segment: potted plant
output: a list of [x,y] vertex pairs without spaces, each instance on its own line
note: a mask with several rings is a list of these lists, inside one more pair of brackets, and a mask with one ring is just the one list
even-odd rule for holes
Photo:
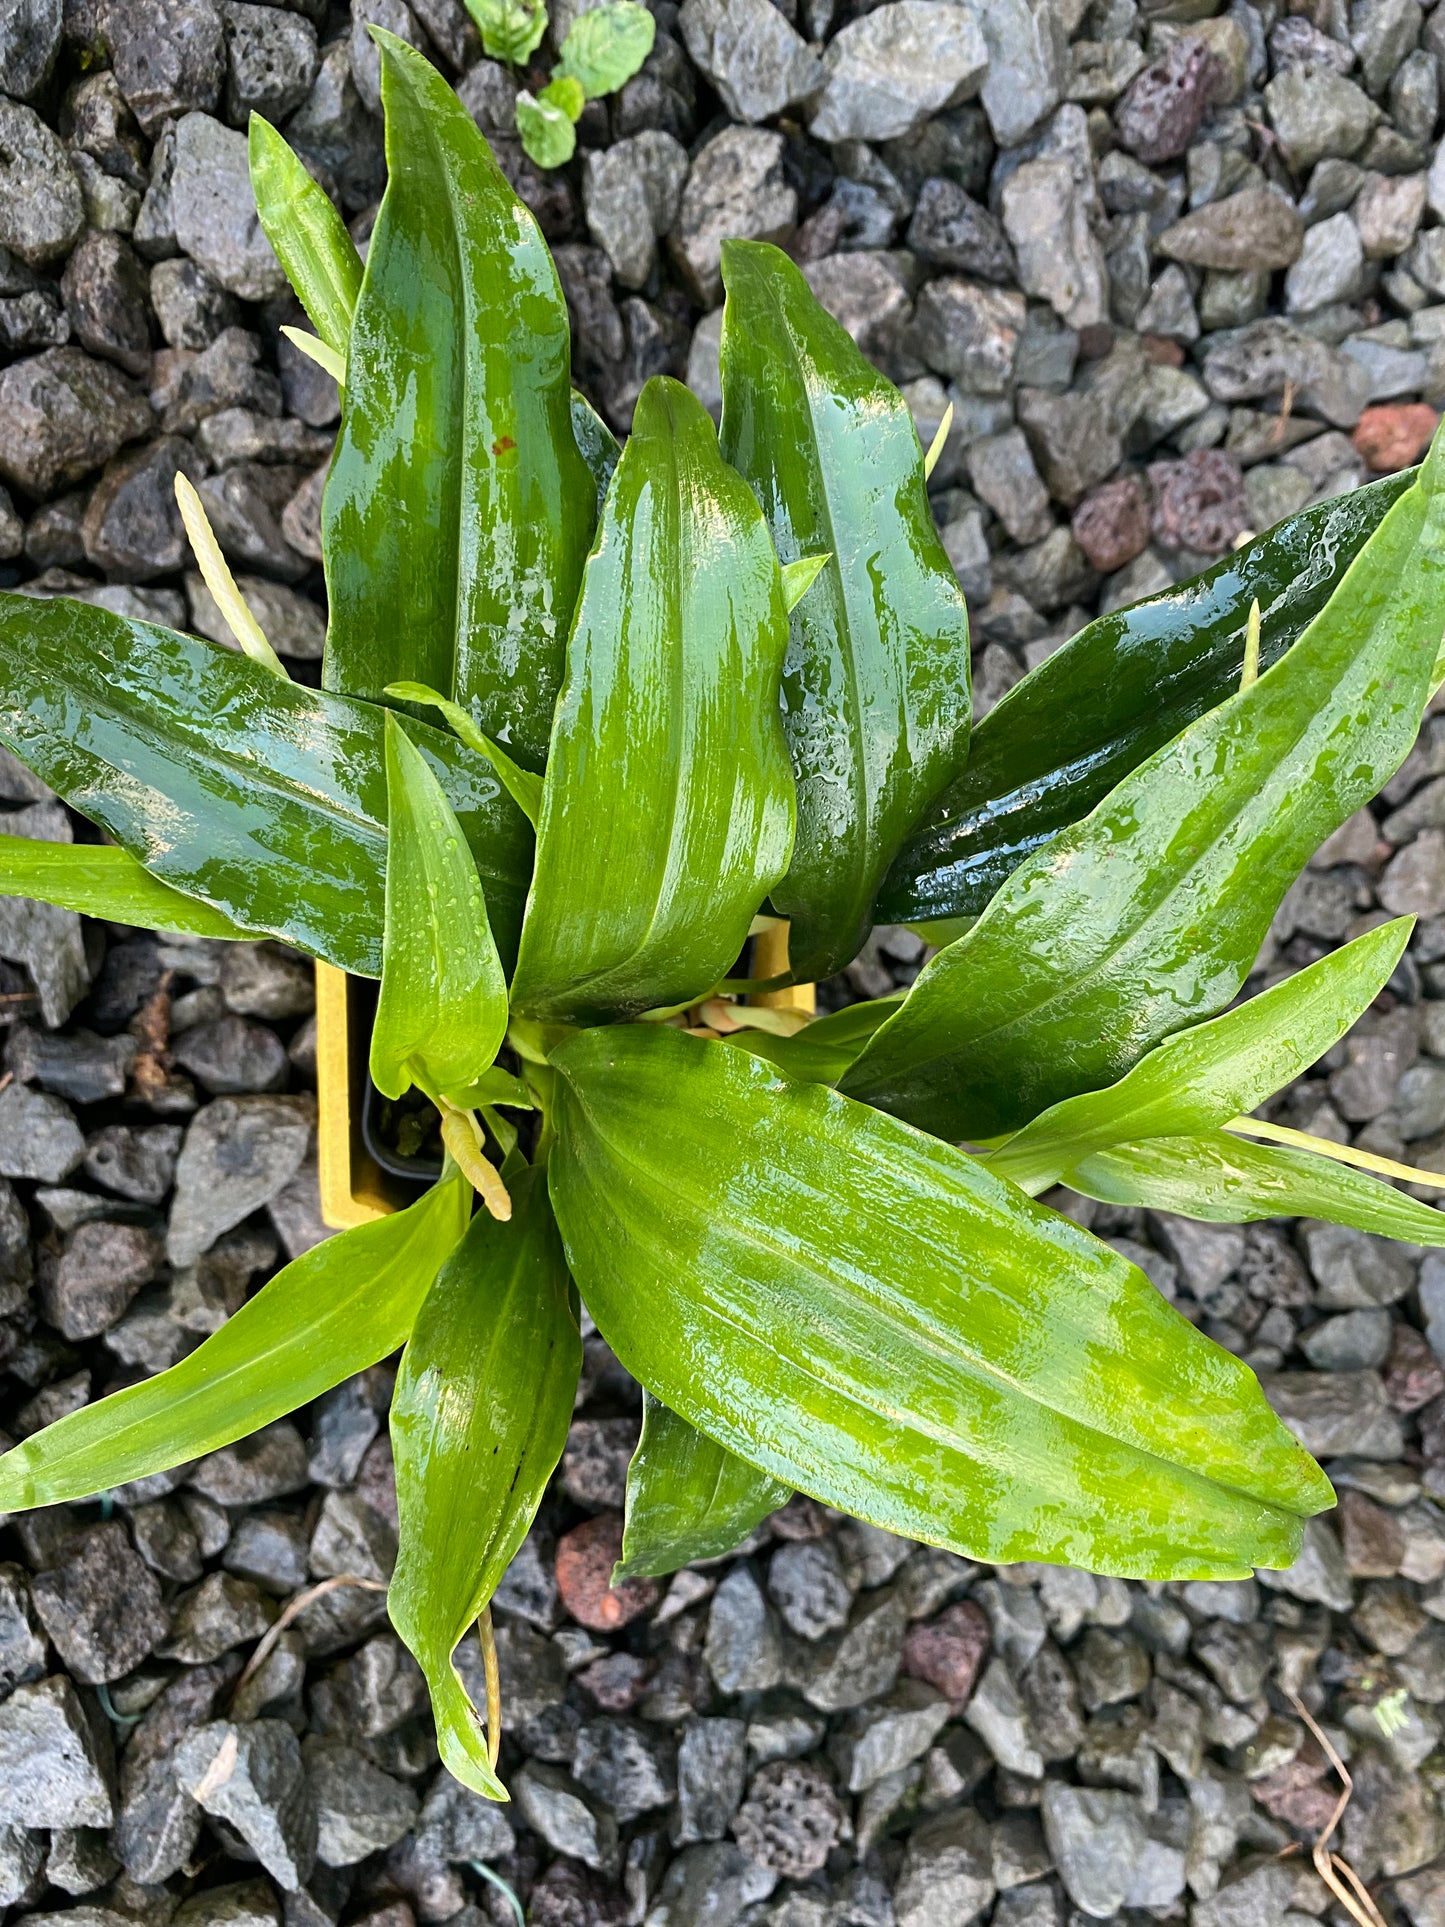
[[[630,1474],[623,1570],[654,1573],[731,1546],[793,1487],[903,1533],[991,1561],[1054,1560],[1142,1578],[1230,1577],[1291,1563],[1330,1483],[1272,1413],[1251,1372],[1189,1325],[1127,1260],[1040,1200],[1052,1184],[1216,1219],[1307,1213],[1439,1245],[1442,1217],[1362,1169],[1363,1155],[1254,1124],[1247,1114],[1335,1042],[1388,982],[1411,926],[1389,922],[1240,1006],[1234,1003],[1281,897],[1316,845],[1384,784],[1406,755],[1434,686],[1445,611],[1445,457],[1287,526],[1182,591],[1097,623],[1013,691],[969,742],[966,612],[929,518],[924,455],[905,407],[774,248],[729,246],[721,432],[677,383],[650,383],[622,453],[569,385],[567,312],[544,244],[445,83],[409,48],[379,31],[391,175],[364,270],[327,201],[268,129],[252,133],[259,209],[346,393],[323,519],[331,615],[322,691],[287,680],[193,508],[193,540],[240,653],[72,602],[0,596],[1,740],[114,840],[105,846],[5,845],[0,887],[105,917],[226,937],[274,933],[377,989],[368,1069],[389,1101],[419,1089],[436,1108],[443,1170],[407,1207],[358,1225],[288,1265],[180,1365],[67,1417],[0,1458],[0,1508],[73,1500],[222,1446],[404,1346],[391,1418],[401,1527],[390,1613],[430,1681],[443,1759],[469,1786],[502,1798],[494,1695],[484,1729],[452,1662],[526,1531],[564,1443],[580,1364],[578,1297],[647,1395],[643,1437]],[[857,951],[878,912],[957,921],[912,991],[818,1019],[728,1000],[834,971]],[[788,921],[791,969],[737,965],[758,916]]]

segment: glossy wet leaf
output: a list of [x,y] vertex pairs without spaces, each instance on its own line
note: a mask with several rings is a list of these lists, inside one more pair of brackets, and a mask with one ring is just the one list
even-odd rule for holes
[[784,563],[827,551],[833,558],[794,611],[783,688],[786,727],[798,783],[798,837],[788,877],[772,894],[775,907],[792,918],[792,959],[800,978],[827,976],[854,957],[866,935],[879,882],[901,843],[966,759],[971,706],[965,602],[933,524],[916,428],[903,398],[864,358],[846,332],[818,303],[799,270],[776,247],[732,240],[723,249],[722,448],[759,495]]
[[995,1562],[1040,1558],[1138,1577],[1243,1576],[1250,1566],[1289,1564],[1300,1541],[1301,1517],[1332,1503],[1328,1482],[1271,1413],[1251,1372],[1188,1325],[1126,1259],[956,1150],[816,1084],[792,1083],[757,1058],[653,1025],[587,1030],[555,1050],[559,1136],[548,1170],[564,1244],[584,1302],[619,1359],[673,1410],[777,1479],[889,1529]]
[[1445,1246],[1445,1214],[1381,1181],[1323,1156],[1292,1147],[1254,1142],[1221,1130],[1185,1136],[1160,1137],[1095,1153],[1066,1172],[1067,1186],[1099,1201],[1153,1208],[1211,1222],[1247,1222],[1280,1217],[1311,1217],[1426,1246]]
[[1301,1074],[1345,1034],[1389,981],[1413,929],[1414,918],[1401,918],[1375,929],[1219,1017],[1174,1034],[1140,1060],[1117,1085],[1064,1100],[1033,1121],[990,1158],[990,1167],[1035,1195],[1059,1180],[1063,1172],[1101,1149],[1146,1138],[1182,1136],[1218,1127],[1250,1111]]
[[973,732],[967,765],[899,853],[878,896],[877,920],[905,922],[980,914],[1002,883],[1027,856],[1085,815],[1128,773],[1205,712],[1232,696],[1241,684],[1247,616],[1253,599],[1261,603],[1261,669],[1275,663],[1320,611],[1359,550],[1415,476],[1414,471],[1385,478],[1290,517],[1197,577],[1132,606],[1099,617],[1014,687]]
[[635,0],[604,0],[604,3],[578,15],[566,35],[556,73],[577,81],[587,100],[618,91],[639,70],[653,49],[656,27],[652,14]]
[[399,721],[388,712],[385,731],[389,810],[382,979],[370,1044],[370,1077],[384,1096],[398,1100],[414,1082],[451,1100],[491,1068],[505,1035],[508,1010],[506,981],[491,930],[475,860],[437,779]]
[[1398,769],[1416,736],[1445,615],[1445,455],[1437,445],[1417,484],[1400,496],[1358,556],[1324,611],[1259,680],[1202,717],[1119,784],[1091,815],[1030,857],[1004,885],[972,930],[928,963],[898,1014],[876,1034],[842,1082],[847,1091],[945,1136],[976,1141],[1019,1128],[1058,1100],[1114,1082],[1166,1035],[1223,1009],[1241,988],[1281,898],[1312,851]]
[[509,794],[534,827],[540,816],[542,780],[536,773],[521,768],[500,746],[478,729],[465,710],[425,684],[404,681],[387,685],[385,693],[391,697],[437,708],[459,739],[490,762]]
[[181,1363],[68,1415],[0,1456],[0,1506],[9,1511],[76,1500],[217,1450],[297,1409],[391,1353],[406,1340],[437,1268],[465,1231],[471,1192],[453,1177],[437,1185],[407,1209],[332,1237],[287,1265]]
[[363,271],[360,255],[333,203],[278,132],[257,113],[250,116],[248,149],[250,178],[262,227],[323,344],[345,358]]
[[902,992],[885,998],[863,1001],[816,1019],[791,1036],[772,1035],[763,1031],[747,1029],[728,1034],[727,1042],[778,1065],[792,1077],[806,1081],[833,1084],[843,1075],[879,1026],[896,1012],[902,1000]]
[[[0,740],[75,807],[105,828],[159,879],[206,902],[248,930],[276,935],[346,970],[380,975],[386,835],[383,711],[273,676],[242,655],[77,602],[0,593]],[[488,765],[443,731],[416,723],[412,736],[444,788],[477,860],[502,955],[513,955],[529,867],[531,833]]]
[[111,846],[54,844],[0,835],[0,895],[27,897],[112,922],[221,939],[252,939],[260,933],[244,929],[209,904],[173,888],[154,877],[127,851]]
[[583,1356],[569,1278],[541,1169],[524,1169],[510,1181],[514,1208],[509,1224],[479,1213],[440,1271],[421,1308],[399,1369],[390,1415],[400,1526],[398,1558],[388,1597],[391,1619],[427,1675],[443,1762],[460,1781],[490,1798],[508,1797],[491,1766],[479,1720],[453,1663],[453,1651],[486,1605],[525,1536],[566,1441]]
[[786,868],[793,830],[793,785],[779,713],[778,686],[787,632],[778,562],[753,494],[720,457],[713,425],[699,402],[677,382],[659,379],[646,386],[603,513],[596,550],[588,562],[545,779],[536,871],[512,993],[518,1011],[551,1019],[594,1020],[667,1006],[707,992],[737,960],[758,905]]
[[545,34],[548,22],[546,0],[466,0],[468,10],[480,29],[484,51],[490,58],[513,64],[522,63],[535,51]]
[[582,395],[573,389],[571,397],[571,421],[577,446],[593,478],[596,491],[597,508],[599,513],[621,452],[618,441],[606,424]]
[[628,1468],[623,1556],[613,1578],[664,1575],[696,1560],[720,1557],[734,1550],[763,1519],[788,1501],[790,1489],[709,1438],[644,1390],[642,1435]]
[[515,112],[518,132],[527,155],[538,167],[549,170],[564,166],[572,157],[576,148],[576,134],[573,116],[544,92],[539,98],[524,90],[517,96]]
[[415,678],[444,692],[524,765],[541,768],[562,668],[565,640],[595,517],[595,485],[572,432],[569,322],[557,274],[535,222],[495,164],[475,123],[442,77],[405,43],[374,29],[380,47],[389,173],[352,325],[342,429],[322,508],[330,616],[324,674],[325,687],[377,699],[388,682]]

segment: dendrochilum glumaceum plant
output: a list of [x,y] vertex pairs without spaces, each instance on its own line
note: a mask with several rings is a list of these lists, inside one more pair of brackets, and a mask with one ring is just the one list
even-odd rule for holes
[[[446,84],[409,48],[379,31],[390,173],[364,269],[331,206],[264,122],[251,132],[259,211],[346,393],[322,519],[331,616],[321,692],[291,682],[236,592],[196,499],[183,502],[199,560],[238,637],[234,652],[68,600],[0,595],[0,739],[109,837],[73,847],[4,840],[0,888],[112,920],[233,939],[270,933],[380,985],[370,1067],[383,1094],[419,1089],[437,1108],[448,1156],[440,1181],[409,1208],[333,1238],[286,1267],[180,1365],[70,1415],[0,1458],[0,1508],[72,1501],[215,1450],[403,1347],[391,1419],[401,1526],[390,1613],[430,1680],[444,1760],[462,1781],[498,1798],[498,1714],[472,1705],[453,1660],[523,1538],[563,1446],[579,1376],[581,1304],[647,1394],[642,1440],[629,1479],[623,1570],[651,1574],[731,1548],[794,1487],[897,1532],[991,1561],[1054,1560],[1141,1578],[1229,1577],[1289,1563],[1332,1490],[1241,1364],[1190,1326],[1125,1258],[1040,1201],[1051,1186],[1220,1221],[1300,1213],[1441,1246],[1445,1217],[1376,1176],[1412,1173],[1248,1116],[1338,1039],[1388,983],[1410,931],[1399,919],[1236,1005],[1277,904],[1313,850],[1400,766],[1434,687],[1445,612],[1445,455],[1294,518],[1182,588],[1098,620],[1021,682],[970,737],[966,611],[930,521],[924,454],[905,406],[771,246],[727,247],[721,432],[681,385],[649,383],[623,451],[570,385],[568,316],[545,245]],[[911,991],[818,1019],[740,1002],[756,920],[788,919],[794,977],[836,972],[880,919],[917,921],[944,942]]]

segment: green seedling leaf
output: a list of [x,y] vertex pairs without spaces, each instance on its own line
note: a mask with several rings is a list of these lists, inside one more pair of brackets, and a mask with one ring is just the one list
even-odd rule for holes
[[994,1562],[1040,1559],[1141,1578],[1244,1577],[1252,1566],[1288,1565],[1299,1547],[1303,1517],[1333,1502],[1328,1481],[1271,1412],[1250,1371],[1194,1330],[1126,1259],[957,1150],[815,1084],[794,1083],[748,1054],[653,1025],[586,1030],[555,1050],[558,1136],[548,1175],[569,1261],[587,1307],[621,1362],[675,1413],[775,1478],[888,1529]]
[[720,1557],[734,1550],[763,1519],[788,1501],[790,1489],[714,1442],[644,1390],[642,1434],[628,1469],[623,1557],[614,1574],[614,1584],[628,1576],[661,1576],[699,1559]]
[[616,92],[639,71],[653,48],[656,28],[652,14],[635,0],[610,0],[578,16],[564,40],[556,74],[577,81],[587,100]]
[[174,1367],[68,1415],[0,1456],[0,1507],[10,1511],[77,1500],[185,1462],[245,1437],[383,1358],[404,1343],[441,1262],[465,1231],[471,1192],[455,1177],[444,1180],[407,1209],[330,1238],[285,1267],[194,1351]]
[[722,338],[722,452],[755,489],[785,563],[829,552],[833,563],[792,613],[792,641],[784,677],[784,719],[798,784],[798,836],[788,877],[772,894],[776,910],[791,917],[792,964],[802,979],[830,976],[854,957],[867,934],[880,881],[902,842],[965,762],[971,713],[965,601],[934,525],[916,428],[906,403],[816,299],[799,269],[778,249],[758,242],[728,241],[721,256],[726,293]]
[[257,113],[250,116],[248,148],[251,183],[261,224],[288,278],[325,347],[341,359],[343,375],[353,315],[362,282],[363,266],[358,250],[332,202],[279,133]]
[[1183,1136],[1218,1127],[1251,1110],[1300,1074],[1345,1034],[1387,983],[1405,948],[1415,920],[1405,917],[1381,926],[1218,1018],[1177,1033],[1149,1053],[1115,1086],[1064,1100],[1038,1117],[991,1158],[990,1167],[1035,1195],[1057,1182],[1066,1170],[1109,1146],[1150,1138]]
[[1096,1153],[1069,1170],[1064,1180],[1071,1189],[1104,1202],[1153,1208],[1208,1222],[1248,1222],[1279,1217],[1310,1217],[1425,1246],[1445,1246],[1445,1214],[1372,1177],[1318,1154],[1292,1147],[1248,1141],[1227,1131],[1160,1137]]
[[879,894],[876,920],[902,923],[979,915],[1010,873],[1061,830],[1085,817],[1125,776],[1199,717],[1234,694],[1241,684],[1248,612],[1255,598],[1262,604],[1260,669],[1276,663],[1321,610],[1363,546],[1416,475],[1392,475],[1289,518],[1199,576],[1140,603],[1103,615],[1021,680],[975,729],[966,766],[897,855]]
[[211,905],[160,882],[123,849],[107,846],[54,844],[0,835],[0,895],[18,896],[53,904],[93,917],[146,928],[224,939],[252,939],[261,933],[241,927]]
[[579,119],[587,98],[579,81],[573,77],[559,71],[542,91],[538,98],[542,102],[561,111],[574,123]]
[[499,1105],[530,1110],[535,1108],[534,1096],[523,1081],[498,1066],[494,1065],[471,1085],[456,1092],[451,1099],[456,1108],[466,1110]]
[[508,1010],[506,981],[493,939],[474,859],[438,781],[398,720],[388,711],[385,725],[389,824],[382,978],[370,1048],[371,1079],[385,1096],[397,1099],[414,1083],[451,1101],[490,1069],[505,1036]]
[[902,1001],[902,991],[884,998],[862,1002],[814,1020],[791,1036],[776,1036],[750,1030],[731,1033],[725,1041],[780,1066],[792,1079],[836,1085],[878,1027],[896,1012]]
[[545,0],[466,0],[468,10],[480,30],[484,52],[491,58],[515,65],[525,61],[538,47],[547,30],[548,16]]
[[518,95],[516,101],[516,123],[523,147],[530,159],[539,167],[550,170],[565,165],[576,151],[576,135],[573,117],[548,96],[546,89],[539,98],[524,89]]
[[577,1022],[640,1013],[708,993],[742,950],[753,914],[786,867],[793,831],[793,789],[777,694],[787,633],[779,564],[752,492],[721,459],[711,419],[681,383],[655,378],[643,391],[588,563],[545,777],[536,872],[513,989],[513,1007],[530,1016]]
[[595,520],[596,489],[572,429],[569,322],[559,280],[536,222],[497,167],[477,126],[442,76],[404,42],[373,28],[380,55],[389,172],[352,325],[342,428],[323,502],[323,543],[330,607],[324,686],[374,700],[395,680],[423,681],[458,703],[523,766],[541,768],[562,671],[566,637]]
[[796,607],[831,558],[829,554],[825,553],[820,555],[804,557],[782,565],[782,572],[785,602],[790,614]]
[[[161,882],[209,904],[245,931],[276,935],[346,970],[373,977],[381,974],[387,807],[382,710],[275,677],[244,656],[85,604],[0,593],[0,740],[75,807],[103,827]],[[446,732],[417,723],[412,738],[438,778],[478,862],[495,935],[504,957],[513,954],[530,862],[531,831],[487,765]]]
[[1284,892],[1315,847],[1389,780],[1416,737],[1445,614],[1445,452],[1437,445],[1415,485],[1398,498],[1310,628],[1257,681],[1205,715],[1129,775],[1086,819],[1063,832],[1016,870],[966,937],[942,950],[923,971],[897,1016],[879,1031],[842,1082],[847,1092],[952,1139],[980,1140],[1017,1129],[1061,1099],[1115,1082],[1164,1036],[1218,1012],[1238,994]]
[[621,453],[618,441],[606,424],[582,395],[573,389],[571,399],[571,414],[573,430],[578,449],[594,479],[599,514]]
[[489,1759],[475,1707],[452,1655],[487,1603],[526,1534],[566,1441],[583,1356],[569,1277],[540,1169],[525,1168],[511,1180],[513,1216],[505,1225],[480,1213],[435,1278],[403,1355],[390,1414],[400,1525],[398,1558],[388,1597],[391,1620],[427,1675],[443,1762],[458,1780],[490,1799],[508,1798]]
[[440,711],[458,738],[490,761],[511,797],[534,827],[540,817],[542,778],[531,771],[523,769],[498,745],[480,731],[464,709],[427,685],[408,681],[389,684],[384,692],[388,697],[433,706]]
[[293,326],[283,325],[279,331],[302,353],[314,362],[344,390],[346,380],[346,360],[344,355],[330,347],[320,338]]

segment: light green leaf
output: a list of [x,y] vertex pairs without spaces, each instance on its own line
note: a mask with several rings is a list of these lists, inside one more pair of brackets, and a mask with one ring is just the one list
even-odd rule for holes
[[1250,1141],[1220,1130],[1118,1146],[1085,1159],[1065,1174],[1064,1182],[1074,1190],[1104,1202],[1154,1208],[1205,1221],[1248,1222],[1279,1217],[1308,1216],[1425,1246],[1445,1246],[1445,1214],[1374,1178],[1320,1155],[1291,1147]]
[[1305,634],[1256,681],[1203,716],[1131,773],[1082,821],[1065,830],[1015,870],[970,932],[927,964],[897,1016],[879,1031],[842,1082],[848,1092],[951,1139],[979,1140],[1012,1131],[1062,1099],[1116,1081],[1162,1038],[1225,1007],[1237,995],[1286,889],[1314,848],[1388,781],[1416,738],[1445,614],[1445,445],[1437,442],[1416,483],[1397,498]]
[[657,378],[644,388],[588,563],[546,772],[536,866],[512,1000],[522,1013],[561,1021],[596,1020],[673,1005],[711,990],[740,954],[755,910],[786,867],[793,829],[793,786],[777,696],[787,632],[778,562],[756,501],[742,479],[721,460],[712,423],[699,402],[677,382]]
[[575,19],[563,44],[556,74],[577,80],[588,100],[617,91],[641,68],[653,48],[656,28],[652,14],[635,0],[606,0],[605,4],[592,8]]
[[458,1109],[475,1109],[485,1106],[503,1106],[530,1110],[535,1108],[533,1094],[518,1077],[494,1065],[471,1085],[454,1093],[451,1100]]
[[1147,1138],[1184,1136],[1217,1127],[1253,1109],[1300,1074],[1345,1034],[1389,980],[1408,940],[1415,919],[1406,917],[1379,927],[1222,1016],[1173,1035],[1147,1055],[1114,1087],[1064,1100],[1034,1120],[991,1158],[990,1167],[1035,1195],[1057,1182],[1065,1170],[1098,1151]]
[[789,613],[796,607],[828,562],[832,559],[829,553],[803,557],[794,561],[783,563],[782,570],[785,602]]
[[1304,1516],[1332,1503],[1329,1483],[1271,1412],[1251,1372],[1192,1328],[1122,1256],[951,1147],[815,1084],[793,1083],[757,1059],[658,1025],[588,1029],[555,1049],[558,1136],[548,1174],[569,1261],[587,1307],[621,1362],[677,1414],[774,1478],[890,1530],[997,1563],[1037,1558],[1142,1578],[1234,1576],[1294,1559]]
[[525,61],[538,47],[547,29],[548,19],[546,0],[466,0],[467,6],[481,33],[484,52],[491,58],[515,65]]
[[360,255],[332,202],[279,133],[257,113],[251,113],[249,129],[249,166],[251,183],[261,224],[292,286],[324,344],[345,363],[353,315],[364,271]]
[[900,992],[887,997],[858,1003],[818,1018],[791,1036],[781,1036],[750,1029],[729,1033],[726,1042],[776,1064],[791,1076],[804,1081],[835,1084],[856,1058],[876,1029],[897,1011],[904,993]]
[[250,1434],[388,1355],[405,1341],[437,1268],[465,1231],[472,1192],[451,1176],[407,1209],[326,1240],[285,1267],[191,1354],[168,1370],[70,1414],[0,1456],[0,1509],[15,1510],[76,1500],[194,1459]]
[[385,725],[389,812],[382,978],[370,1048],[371,1079],[385,1096],[397,1099],[414,1083],[448,1098],[491,1068],[506,1032],[507,984],[490,929],[482,887],[467,842],[437,780],[395,716],[388,711]]
[[739,1545],[762,1519],[786,1503],[791,1489],[711,1440],[644,1390],[642,1434],[627,1473],[623,1556],[614,1574],[614,1584],[628,1576],[660,1576],[697,1560],[721,1557]]
[[586,96],[578,79],[558,71],[538,97],[540,101],[561,111],[574,123],[578,120],[586,104]]
[[539,167],[551,170],[566,164],[572,157],[576,148],[575,126],[570,116],[545,96],[536,98],[525,88],[518,94],[515,109],[517,126],[523,147],[530,159]]
[[406,681],[389,684],[384,693],[390,697],[435,707],[441,712],[458,738],[490,761],[511,797],[535,828],[540,816],[542,781],[540,776],[519,766],[502,748],[480,730],[462,707],[425,684]]
[[172,888],[151,875],[136,859],[118,847],[90,845],[60,845],[0,835],[0,894],[24,897],[61,906],[81,914],[125,924],[223,939],[253,939],[262,933],[242,928],[208,903]]
[[443,1763],[461,1783],[492,1799],[508,1797],[490,1764],[474,1707],[452,1661],[453,1650],[485,1607],[526,1534],[566,1442],[582,1360],[580,1332],[571,1299],[571,1284],[540,1169],[525,1168],[510,1180],[514,1214],[507,1224],[480,1213],[441,1269],[422,1306],[400,1366],[390,1414],[400,1522],[399,1553],[387,1601],[393,1623],[427,1675]]

